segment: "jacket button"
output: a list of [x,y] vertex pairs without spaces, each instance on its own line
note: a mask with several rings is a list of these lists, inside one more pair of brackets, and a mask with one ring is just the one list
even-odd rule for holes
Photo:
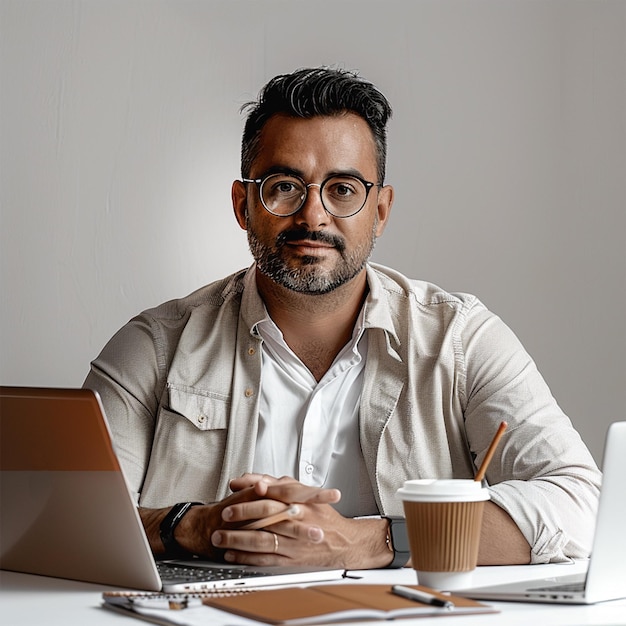
[[255,355],[256,351],[257,350],[253,347],[250,347],[248,350],[248,354],[251,356]]

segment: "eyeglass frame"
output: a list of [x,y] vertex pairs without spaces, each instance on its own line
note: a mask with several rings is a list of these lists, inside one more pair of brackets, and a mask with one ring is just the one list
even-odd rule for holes
[[[268,213],[277,217],[289,217],[299,212],[307,201],[309,187],[315,186],[319,188],[320,196],[320,200],[325,211],[330,215],[339,219],[345,219],[357,215],[364,207],[367,202],[370,192],[373,187],[382,187],[382,183],[376,183],[368,181],[357,175],[336,173],[328,176],[320,183],[308,183],[300,176],[286,171],[284,172],[271,172],[260,178],[253,179],[245,178],[241,179],[243,183],[253,183],[257,185],[260,200],[263,207]],[[337,215],[328,209],[325,204],[322,195],[322,191],[329,180],[338,177],[350,177],[358,180],[365,186],[365,197],[363,203],[359,209],[348,215]],[[264,183],[271,177],[282,174],[289,177],[298,179],[303,183],[305,191],[304,196],[300,204],[295,210],[290,213],[284,214],[276,213],[267,206],[264,200],[261,190]]]

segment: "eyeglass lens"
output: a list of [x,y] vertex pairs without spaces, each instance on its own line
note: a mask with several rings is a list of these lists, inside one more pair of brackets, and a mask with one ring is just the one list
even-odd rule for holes
[[[356,213],[364,206],[368,193],[368,189],[362,181],[355,177],[345,175],[330,177],[323,182],[320,189],[322,203],[327,211],[333,215],[340,217],[347,217]],[[297,212],[305,202],[309,187],[302,180],[297,177],[284,174],[274,174],[264,180],[260,188],[261,198],[266,208],[271,212],[277,215],[287,216]]]

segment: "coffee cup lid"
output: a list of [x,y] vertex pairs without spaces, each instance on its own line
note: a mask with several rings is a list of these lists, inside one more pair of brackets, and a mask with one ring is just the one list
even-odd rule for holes
[[418,479],[405,481],[404,486],[397,491],[397,497],[403,500],[421,502],[448,502],[481,501],[490,499],[488,489],[482,487],[480,482],[469,479]]

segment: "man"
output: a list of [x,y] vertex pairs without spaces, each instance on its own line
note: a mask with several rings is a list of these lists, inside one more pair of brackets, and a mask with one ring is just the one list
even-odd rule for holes
[[[487,473],[492,498],[485,508],[480,564],[547,562],[588,555],[601,476],[591,456],[513,333],[473,296],[454,294],[367,262],[375,242],[385,229],[393,202],[393,189],[385,183],[386,124],[392,110],[381,92],[349,71],[306,69],[272,79],[250,107],[242,144],[242,179],[232,183],[232,199],[236,219],[247,234],[254,262],[251,268],[137,316],[120,330],[93,363],[85,385],[101,393],[122,465],[137,496],[142,518],[154,553],[191,553],[247,564],[305,563],[354,569],[405,565],[409,556],[396,546],[403,506],[394,494],[406,478],[472,478],[501,420],[510,423]],[[244,523],[283,511],[288,503],[297,503],[294,515],[261,531],[239,529]]]

